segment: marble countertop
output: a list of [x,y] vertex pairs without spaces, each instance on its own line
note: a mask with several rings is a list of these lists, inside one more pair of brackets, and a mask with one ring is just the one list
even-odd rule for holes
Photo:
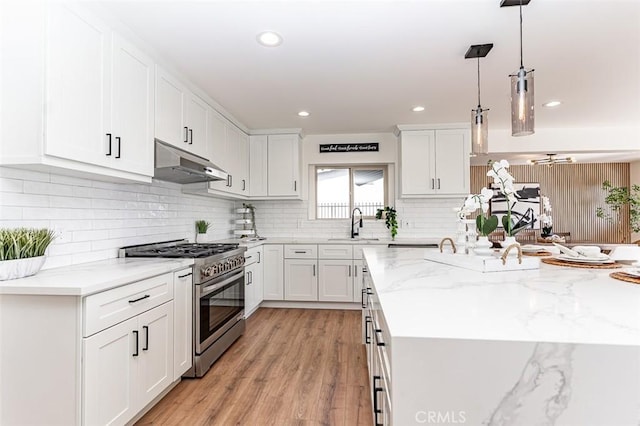
[[402,337],[539,342],[557,342],[640,346],[640,285],[623,282],[609,277],[610,270],[579,269],[542,264],[539,270],[482,273],[424,260],[424,249],[388,249],[364,248],[364,253],[391,336]]
[[27,295],[37,295],[86,296],[154,276],[181,269],[193,265],[193,259],[123,258],[116,258],[106,260],[43,270],[33,276],[14,280],[0,281],[0,294]]

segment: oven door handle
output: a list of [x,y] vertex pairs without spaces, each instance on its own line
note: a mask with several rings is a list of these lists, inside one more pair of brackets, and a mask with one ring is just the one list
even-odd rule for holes
[[217,290],[238,279],[243,278],[244,274],[244,270],[240,270],[239,272],[220,282],[204,287],[200,286],[199,296],[201,297],[209,294]]

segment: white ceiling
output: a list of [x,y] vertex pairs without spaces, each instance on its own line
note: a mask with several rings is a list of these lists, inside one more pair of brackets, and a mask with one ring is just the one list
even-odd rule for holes
[[[249,128],[279,128],[302,127],[307,134],[370,132],[389,131],[394,125],[470,121],[470,111],[476,104],[476,60],[463,59],[470,44],[494,43],[494,48],[481,62],[483,107],[490,108],[490,127],[509,128],[509,74],[519,68],[518,7],[501,8],[496,0],[353,1],[102,1],[106,8],[201,88]],[[536,127],[637,126],[640,116],[640,0],[533,0],[523,9],[524,29],[524,66],[535,68]],[[285,40],[278,48],[265,48],[256,43],[256,35],[265,30],[277,31]],[[564,103],[555,109],[542,108],[541,104],[557,98]],[[414,105],[424,105],[427,109],[420,114],[410,111]],[[297,117],[298,110],[309,110],[311,117]]]

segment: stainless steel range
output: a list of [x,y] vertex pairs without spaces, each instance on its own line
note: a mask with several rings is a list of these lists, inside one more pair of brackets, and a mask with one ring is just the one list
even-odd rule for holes
[[245,247],[239,247],[239,244],[199,244],[189,243],[184,239],[159,243],[125,247],[120,250],[120,257],[153,257],[176,258],[193,258],[194,296],[194,330],[193,367],[183,376],[188,377],[202,377],[212,365],[236,339],[242,335],[245,329],[244,310],[245,305],[244,294],[245,283],[244,279]]

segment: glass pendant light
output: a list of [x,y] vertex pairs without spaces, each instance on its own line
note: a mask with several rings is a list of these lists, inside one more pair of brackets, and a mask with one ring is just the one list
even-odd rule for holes
[[478,104],[477,109],[472,109],[471,117],[471,121],[472,135],[471,133],[472,146],[471,155],[476,156],[488,153],[488,113],[489,109],[483,109],[481,105],[480,94],[480,58],[486,56],[494,45],[492,44],[485,44],[483,45],[471,45],[465,56],[466,59],[471,58],[477,58],[477,64]]
[[534,69],[525,69],[523,65],[522,21],[522,6],[528,4],[531,0],[503,0],[500,7],[518,5],[520,14],[520,66],[519,70],[510,75],[511,81],[511,110],[512,136],[524,136],[534,134],[535,119],[534,110]]

